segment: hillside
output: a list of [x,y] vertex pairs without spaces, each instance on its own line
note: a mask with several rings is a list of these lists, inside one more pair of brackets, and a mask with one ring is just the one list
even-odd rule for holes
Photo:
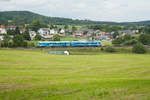
[[99,24],[114,25],[150,25],[150,21],[133,22],[127,22],[123,23],[111,22],[98,21],[84,20],[75,20],[67,18],[51,17],[45,16],[31,12],[27,11],[3,11],[5,12],[0,12],[0,24],[7,24],[12,22],[16,24],[29,24],[34,20],[39,20],[44,23],[49,24],[61,24],[59,25],[64,24],[62,25],[69,24],[84,25],[89,24]]

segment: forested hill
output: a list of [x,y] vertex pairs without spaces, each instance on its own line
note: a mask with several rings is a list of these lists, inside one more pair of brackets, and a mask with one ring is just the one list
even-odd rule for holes
[[6,24],[10,23],[21,24],[29,24],[34,20],[39,20],[44,23],[49,24],[61,24],[59,25],[63,24],[61,25],[70,24],[83,25],[90,24],[99,24],[114,25],[150,25],[150,21],[135,22],[125,23],[109,22],[98,21],[84,20],[75,20],[67,18],[51,17],[45,16],[31,12],[27,11],[3,11],[5,12],[0,12],[0,24]]
[[27,11],[7,11],[3,12],[0,12],[0,24],[7,24],[8,22],[12,22],[12,21],[18,24],[29,24],[34,20],[39,20],[44,23],[49,24],[64,24],[62,25],[67,24],[80,24],[78,25],[87,24],[115,24],[112,22],[99,22],[95,21],[83,20],[75,20],[67,18],[50,17],[45,16],[31,12]]

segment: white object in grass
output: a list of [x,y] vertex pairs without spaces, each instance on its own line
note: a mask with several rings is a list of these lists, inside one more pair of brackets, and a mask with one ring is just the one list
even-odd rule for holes
[[64,54],[69,55],[69,52],[68,51],[64,51]]

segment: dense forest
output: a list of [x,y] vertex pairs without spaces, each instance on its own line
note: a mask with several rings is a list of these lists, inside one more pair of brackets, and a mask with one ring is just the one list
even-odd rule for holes
[[86,20],[75,20],[67,18],[51,17],[44,16],[42,15],[27,11],[3,11],[5,12],[0,12],[0,24],[16,24],[21,25],[28,24],[32,23],[33,20],[39,20],[44,23],[47,24],[63,25],[69,25],[73,24],[78,25],[96,24],[111,25],[150,25],[150,21],[133,22],[126,22],[122,23],[112,22],[96,21]]

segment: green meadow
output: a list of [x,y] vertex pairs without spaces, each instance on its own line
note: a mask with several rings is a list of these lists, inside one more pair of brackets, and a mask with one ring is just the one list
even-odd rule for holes
[[44,49],[34,50],[0,49],[0,100],[150,100],[150,54],[142,54],[122,53],[114,54],[108,53],[104,53],[85,55],[72,55],[68,56],[64,55],[54,55],[48,54]]

